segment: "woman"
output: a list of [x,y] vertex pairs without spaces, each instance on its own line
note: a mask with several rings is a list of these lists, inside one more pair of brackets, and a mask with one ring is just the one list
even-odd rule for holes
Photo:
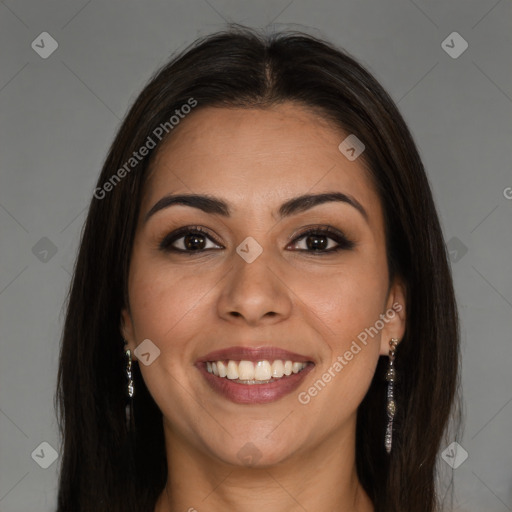
[[155,511],[203,510],[272,511],[304,510],[432,512],[441,509],[435,485],[437,456],[455,401],[458,379],[458,321],[451,276],[441,230],[426,175],[411,136],[397,108],[376,80],[349,56],[326,43],[302,34],[286,33],[265,37],[241,27],[202,39],[159,71],[139,96],[122,125],[107,158],[92,198],[71,287],[61,353],[57,393],[63,441],[58,511]]

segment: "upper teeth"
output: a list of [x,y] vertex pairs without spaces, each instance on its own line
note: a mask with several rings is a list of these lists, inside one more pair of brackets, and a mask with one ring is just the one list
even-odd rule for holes
[[231,360],[225,361],[206,362],[207,371],[219,377],[225,377],[232,380],[238,379],[243,380],[249,380],[266,381],[272,378],[280,378],[284,375],[288,376],[292,373],[297,373],[306,367],[307,363],[278,360],[274,360],[271,364],[268,360],[257,361],[255,364],[251,361],[245,360],[238,361]]

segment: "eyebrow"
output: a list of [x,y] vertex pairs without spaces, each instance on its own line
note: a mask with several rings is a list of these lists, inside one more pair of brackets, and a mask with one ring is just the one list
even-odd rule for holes
[[[231,214],[228,204],[222,200],[212,196],[206,195],[190,194],[174,195],[170,194],[163,197],[146,213],[144,220],[144,224],[148,221],[150,217],[159,211],[174,205],[184,205],[199,209],[210,214],[217,214],[227,218]],[[307,210],[319,205],[331,202],[342,202],[350,205],[360,212],[360,213],[368,223],[368,213],[360,203],[353,197],[347,194],[339,192],[330,192],[332,193],[308,194],[302,195],[291,199],[282,204],[278,211],[279,216],[281,219]]]

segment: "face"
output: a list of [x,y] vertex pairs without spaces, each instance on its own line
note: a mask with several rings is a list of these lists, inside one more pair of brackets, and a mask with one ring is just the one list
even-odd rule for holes
[[[388,354],[390,337],[401,339],[405,327],[403,286],[397,281],[390,284],[387,268],[382,205],[361,159],[350,161],[337,148],[347,134],[298,105],[285,104],[267,109],[204,109],[194,112],[180,124],[155,158],[145,190],[132,254],[129,278],[129,307],[122,312],[122,332],[132,351],[146,339],[144,362],[138,360],[145,383],[163,414],[166,439],[207,459],[233,464],[268,465],[304,457],[321,447],[332,446],[353,434],[357,409],[369,387],[380,355]],[[204,196],[174,201],[170,196]]]

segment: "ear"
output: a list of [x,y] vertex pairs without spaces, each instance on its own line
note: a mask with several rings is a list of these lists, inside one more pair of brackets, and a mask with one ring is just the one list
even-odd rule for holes
[[134,356],[134,351],[137,345],[135,340],[136,338],[134,332],[133,321],[130,313],[127,308],[123,308],[121,312],[120,327],[121,334],[126,343],[125,347],[131,350],[133,360],[137,359],[135,355]]
[[402,279],[397,277],[394,280],[391,286],[386,303],[386,307],[381,317],[384,321],[384,327],[381,332],[381,346],[380,355],[389,355],[389,343],[392,338],[398,339],[399,343],[404,335],[406,327],[406,289]]

